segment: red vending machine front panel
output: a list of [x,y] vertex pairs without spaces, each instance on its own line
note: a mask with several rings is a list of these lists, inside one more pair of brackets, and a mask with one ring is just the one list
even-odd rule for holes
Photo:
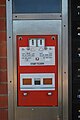
[[29,106],[27,107],[35,106],[33,107],[40,106],[40,107],[47,106],[58,106],[58,35],[18,35],[16,36],[17,42],[17,70],[18,74],[17,85],[18,89],[17,90],[17,100],[18,106]]

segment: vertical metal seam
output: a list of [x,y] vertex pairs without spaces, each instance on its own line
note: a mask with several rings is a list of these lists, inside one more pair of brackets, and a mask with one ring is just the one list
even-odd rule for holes
[[[12,0],[6,0],[6,13],[7,23],[6,21],[7,29],[7,69],[8,73],[7,71],[8,81],[8,118],[9,120],[13,120],[13,63],[12,54],[13,54],[12,51]],[[12,82],[10,82],[11,80]]]
[[62,32],[63,46],[63,120],[68,120],[68,0],[62,0]]

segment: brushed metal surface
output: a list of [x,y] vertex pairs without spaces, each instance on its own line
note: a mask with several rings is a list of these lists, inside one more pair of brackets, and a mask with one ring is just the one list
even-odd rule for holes
[[13,19],[16,20],[25,20],[25,19],[29,20],[33,19],[34,20],[39,20],[37,19],[41,20],[39,19],[44,20],[51,20],[49,19],[56,20],[61,20],[62,18],[62,14],[60,13],[38,13],[40,14],[36,13],[37,14],[32,13],[34,14],[13,14]]
[[56,108],[54,112],[52,108],[30,108],[26,110],[26,108],[19,109],[18,107],[17,112],[16,120],[35,120],[33,119],[38,120],[50,120],[48,119],[53,120],[57,120],[58,118],[58,111]]
[[[7,13],[7,53],[8,75],[8,108],[9,120],[31,120],[35,119],[35,120],[39,119],[40,120],[46,119],[55,120],[68,120],[68,0],[62,0],[62,13],[58,14],[36,14],[32,15],[32,14],[27,15],[21,14],[20,15],[14,14],[13,17],[13,23],[12,22],[12,0],[6,0],[6,5],[7,5],[6,9]],[[17,107],[17,65],[16,46],[16,35],[46,35],[48,34],[57,34],[59,35],[58,42],[58,83],[58,105],[60,106],[56,107],[44,107],[46,108],[39,107],[35,108],[34,106],[33,108],[27,107]],[[13,40],[12,37],[12,30],[13,32]],[[13,25],[13,27],[12,28],[12,23]],[[34,20],[31,20],[32,19]]]
[[[62,114],[61,116],[62,110],[62,85],[61,87],[62,83],[60,82],[62,82],[61,77],[62,70],[61,65],[62,67],[61,58],[62,59],[60,55],[61,55],[61,47],[62,49],[61,42],[61,20],[14,20],[13,23],[13,38],[14,54],[14,108],[15,116],[15,120],[34,120],[32,119],[38,120],[36,119],[42,120],[46,119],[46,120],[50,119],[51,120],[58,120],[60,116],[60,119],[62,120]],[[51,34],[56,34],[60,35],[58,37],[58,56],[59,54],[58,61],[58,84],[59,82],[58,87],[58,107],[36,107],[38,108],[32,107],[33,108],[27,107],[18,107],[17,104],[17,63],[16,46],[16,35],[53,35]]]
[[7,33],[7,69],[8,73],[7,71],[8,85],[8,120],[14,120],[13,109],[13,54],[12,39],[12,1],[10,1],[6,0],[6,15],[7,19],[6,23]]
[[68,99],[68,0],[62,0],[62,30],[63,30],[62,34],[63,44],[63,49],[62,47],[63,51],[62,49],[63,53],[63,120],[68,120],[68,104],[69,106]]

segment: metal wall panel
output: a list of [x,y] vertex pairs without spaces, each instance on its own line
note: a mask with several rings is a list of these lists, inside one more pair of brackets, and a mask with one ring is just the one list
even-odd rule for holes
[[[61,83],[62,85],[61,76],[61,71],[62,73],[61,66],[61,59],[62,59],[60,55],[61,55],[61,20],[56,20],[58,21],[54,20],[14,20],[13,23],[13,37],[14,53],[14,94],[15,98],[14,96],[15,110],[15,120],[21,119],[25,118],[23,119],[25,120],[26,116],[28,120],[29,117],[29,120],[33,120],[33,116],[35,119],[35,120],[39,119],[41,120],[48,119],[46,120],[50,119],[53,120],[53,119],[57,120],[60,117],[61,118],[60,114],[62,113],[62,97],[61,97],[62,95],[61,90],[62,92],[62,88]],[[24,110],[24,107],[17,107],[17,64],[16,60],[17,62],[16,46],[16,35],[47,35],[47,34],[51,35],[52,34],[58,34],[58,47],[59,45],[58,50],[58,107],[30,107],[32,108],[28,107],[27,106]],[[57,28],[58,25],[58,30]],[[26,115],[27,113],[27,117]],[[47,113],[49,114],[46,114]]]
[[[61,10],[59,15],[57,12],[56,16],[54,13],[45,14],[46,17],[45,18],[43,14],[30,14],[22,15],[24,14],[19,14],[19,16],[13,15],[13,21],[12,18],[12,0],[6,0],[7,6],[7,41],[8,64],[8,91],[9,95],[8,97],[9,103],[8,101],[9,111],[9,120],[23,120],[29,119],[30,120],[36,119],[35,120],[39,119],[40,120],[48,119],[53,120],[53,119],[58,120],[68,120],[68,0],[62,0],[62,13]],[[16,35],[45,35],[50,34],[50,35],[54,34],[58,34],[59,35],[58,42],[58,65],[58,83],[59,81],[58,88],[59,89],[58,96],[58,107],[17,107],[17,66],[16,41]],[[62,14],[62,18],[61,15],[61,14]],[[49,18],[48,16],[49,14]]]

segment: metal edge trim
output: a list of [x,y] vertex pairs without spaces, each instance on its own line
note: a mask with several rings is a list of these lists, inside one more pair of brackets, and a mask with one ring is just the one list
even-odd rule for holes
[[[61,101],[62,98],[59,98],[60,102],[58,103],[60,105],[61,104],[61,106],[62,106]],[[51,107],[42,107],[40,109],[42,109],[45,108],[46,109],[46,108],[51,108]],[[59,48],[60,50],[59,50],[59,54],[61,54],[61,47]],[[58,44],[60,44],[61,43],[61,35],[60,35],[60,42]],[[17,104],[14,106],[17,107],[17,109],[20,108],[20,107],[17,107]],[[61,75],[59,74],[59,76],[60,78],[59,79],[61,79]],[[61,115],[58,113],[59,114],[57,117],[59,119],[59,115]],[[61,26],[61,20],[60,20],[60,26]],[[60,32],[61,32],[61,27],[60,27]],[[61,69],[61,64],[59,69]],[[15,79],[17,79],[15,74]],[[17,98],[15,103],[17,103]],[[15,23],[17,20],[14,20]],[[61,63],[61,60],[58,62]],[[14,42],[14,46],[15,46],[15,42]],[[58,86],[60,88],[61,85]],[[61,90],[60,90],[60,94],[61,94]],[[59,80],[60,82],[59,83],[61,82],[61,80]],[[15,37],[17,37],[15,36],[14,39],[15,40]],[[16,65],[16,63],[13,64]],[[62,70],[59,70],[58,72]],[[15,85],[15,88],[17,89]],[[24,107],[21,107],[21,108],[24,108]],[[60,108],[60,111],[62,107]],[[16,67],[14,67],[16,69]],[[14,72],[14,74],[16,73]],[[52,108],[54,110],[54,108]],[[15,61],[15,58],[14,61]],[[16,70],[13,70],[16,71]],[[14,93],[16,94],[15,92]],[[60,96],[57,96],[60,97]],[[22,20],[24,22],[24,21]],[[15,51],[14,52],[15,53]],[[16,83],[15,84],[16,85]],[[32,20],[33,21],[33,20]],[[52,20],[51,20],[52,21]],[[54,21],[54,20],[53,20]],[[57,20],[58,21],[58,20]],[[14,24],[13,24],[14,25]],[[15,28],[14,28],[15,29]],[[19,32],[19,31],[18,31]],[[15,35],[15,34],[14,34]],[[41,34],[42,35],[42,34]],[[14,55],[15,56],[15,55]],[[60,58],[59,58],[60,59]],[[61,73],[61,72],[60,72]],[[17,97],[17,96],[16,96]],[[28,108],[28,107],[27,107]],[[33,107],[32,107],[33,108]],[[36,108],[37,109],[37,108]],[[58,109],[59,109],[59,108]],[[61,112],[60,112],[61,113]],[[61,117],[62,117],[62,116]]]
[[69,88],[68,86],[69,91],[68,92],[69,96],[68,101],[70,104],[68,109],[69,119],[70,120],[72,120],[72,37],[71,33],[72,29],[71,26],[72,22],[71,24],[72,19],[71,14],[72,16],[71,9],[72,9],[71,6],[72,8],[71,4],[71,0],[69,0],[68,7],[69,11],[68,12],[69,16],[68,20],[69,24],[69,32],[68,30],[69,38],[68,36],[69,40],[68,39],[69,44],[68,42],[69,48],[69,52],[68,50],[69,58],[68,57],[69,65],[69,69],[68,67],[69,73]]
[[6,24],[6,26],[7,30],[6,28],[7,32],[7,70],[8,72],[7,71],[8,83],[8,120],[14,120],[13,115],[13,65],[12,52],[13,52],[12,49],[12,0],[6,0],[6,21],[7,19]]
[[37,14],[36,12],[36,14],[34,13],[32,14],[13,14],[13,20],[20,20],[18,19],[23,20],[27,19],[30,20],[39,20],[37,19],[41,20],[39,19],[44,20],[61,20],[62,18],[62,14],[60,13],[41,13]]
[[63,62],[62,60],[63,64],[63,120],[68,120],[68,0],[62,0],[62,33],[63,47],[62,49],[63,53]]

